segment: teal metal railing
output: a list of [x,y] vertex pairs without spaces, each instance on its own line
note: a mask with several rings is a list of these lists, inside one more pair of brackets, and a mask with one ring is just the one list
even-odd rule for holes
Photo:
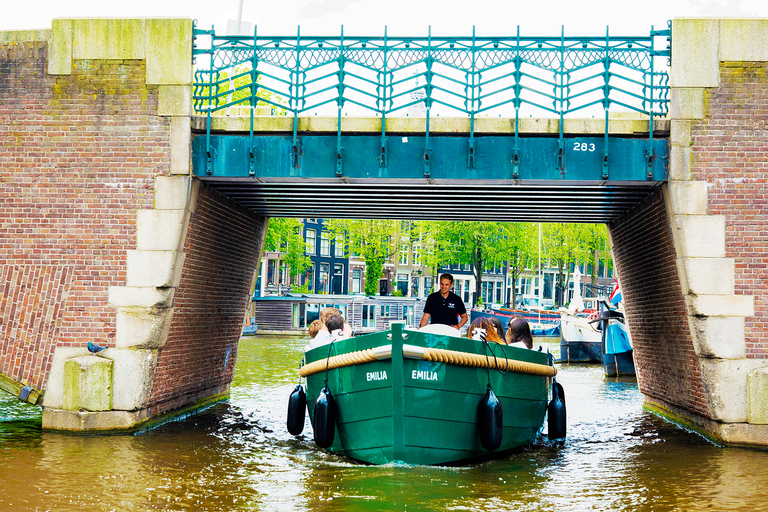
[[[647,37],[610,37],[607,29],[604,37],[566,37],[563,29],[559,37],[522,37],[518,28],[515,37],[478,36],[473,32],[472,37],[433,37],[430,31],[426,37],[388,37],[386,29],[383,37],[347,37],[342,31],[338,37],[306,37],[298,30],[295,36],[259,36],[255,29],[253,36],[218,36],[214,30],[194,29],[196,66],[193,95],[195,111],[210,116],[234,106],[255,107],[261,105],[270,107],[273,113],[293,116],[293,165],[298,167],[301,150],[297,130],[299,115],[334,112],[338,118],[337,175],[342,175],[341,118],[347,112],[382,116],[380,167],[387,167],[386,118],[392,115],[418,115],[426,118],[426,136],[424,152],[425,178],[430,176],[429,118],[441,115],[467,116],[470,120],[467,167],[474,167],[475,120],[480,116],[499,115],[515,119],[515,141],[519,136],[519,118],[524,115],[558,116],[561,122],[558,167],[563,169],[563,119],[570,114],[604,115],[606,144],[603,153],[603,179],[608,179],[608,156],[609,110],[621,109],[649,115],[650,142],[646,155],[650,177],[654,157],[652,147],[654,117],[667,115],[669,101],[668,64],[671,57],[671,29],[662,30],[652,30]],[[512,168],[519,162],[519,149],[516,143]],[[661,50],[654,45],[657,38],[665,38]],[[211,43],[202,49],[199,40],[209,38]],[[254,109],[250,109],[252,138]],[[251,175],[254,159],[251,153]]]

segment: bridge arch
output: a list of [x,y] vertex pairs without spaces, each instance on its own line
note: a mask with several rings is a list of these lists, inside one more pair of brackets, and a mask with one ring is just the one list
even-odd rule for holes
[[[514,118],[413,119],[282,117],[223,116],[201,119],[192,114],[191,20],[54,20],[51,31],[3,33],[0,39],[0,118],[8,129],[0,133],[4,197],[12,197],[0,217],[5,238],[23,239],[20,249],[6,243],[0,252],[3,280],[2,387],[44,407],[44,427],[72,430],[131,429],[203,407],[226,396],[236,355],[237,340],[269,216],[360,216],[360,202],[379,196],[382,205],[393,182],[408,200],[367,210],[365,216],[389,215],[410,206],[408,217],[448,216],[434,205],[468,187],[478,194],[493,195],[485,212],[469,197],[463,207],[506,219],[607,222],[624,288],[638,363],[639,382],[648,407],[727,443],[768,444],[768,415],[763,283],[765,275],[764,164],[763,130],[766,51],[744,43],[764,39],[768,26],[764,20],[680,20],[673,21],[670,107],[667,119],[530,119],[516,123]],[[565,140],[610,140],[624,139],[625,150],[610,148],[607,170],[598,156],[586,177],[560,149]],[[546,153],[551,160],[519,160],[526,143]],[[109,346],[102,359],[87,355],[86,340]],[[452,172],[435,147],[461,161],[464,173]],[[616,154],[637,154],[640,164],[622,164]],[[247,145],[225,139],[228,129],[248,139]],[[398,176],[396,161],[407,162],[414,140],[420,145]],[[294,179],[299,156],[310,176]],[[370,149],[376,157],[352,166],[359,154]],[[329,157],[326,163],[311,166],[312,155]],[[242,164],[242,176],[229,163],[233,157]],[[270,168],[263,155],[281,155]],[[344,200],[326,201],[329,191]],[[286,186],[286,176],[300,185]]]

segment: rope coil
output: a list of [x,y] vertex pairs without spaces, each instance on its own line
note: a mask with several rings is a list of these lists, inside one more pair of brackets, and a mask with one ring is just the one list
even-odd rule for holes
[[[508,359],[488,359],[482,355],[442,349],[403,345],[403,356],[409,358],[472,367],[497,369],[526,374],[550,377],[556,375],[557,371],[553,366]],[[318,360],[303,366],[298,370],[302,378],[328,369],[333,369],[380,360],[391,358],[391,345],[379,347],[333,356],[329,358]]]

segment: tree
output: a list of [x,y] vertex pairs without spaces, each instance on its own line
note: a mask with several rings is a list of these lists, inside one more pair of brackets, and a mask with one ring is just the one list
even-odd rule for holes
[[[541,263],[538,260],[538,228],[536,224],[524,223],[516,223],[508,225],[507,255],[505,259],[508,263],[512,283],[516,283],[517,279],[528,269],[536,267]],[[513,308],[517,300],[515,287],[513,284],[512,289],[512,296],[509,298],[510,304]]]
[[[212,94],[215,98],[207,99],[203,102],[203,106],[213,105],[215,107],[219,106],[271,106],[278,115],[285,115],[286,110],[281,106],[285,103],[284,99],[261,85],[262,79],[258,72],[254,73],[250,65],[241,64],[232,69],[216,72],[213,76]],[[251,99],[254,95],[257,99],[255,105]],[[206,89],[201,94],[209,94]]]
[[393,257],[397,248],[400,232],[400,221],[389,220],[351,219],[334,219],[327,222],[326,225],[336,238],[346,241],[345,254],[355,254],[361,257],[366,264],[365,285],[364,290],[366,295],[378,295],[379,280],[382,274],[384,262]]
[[495,265],[500,264],[513,254],[516,248],[521,251],[523,245],[518,246],[517,231],[516,225],[511,223],[491,222],[460,222],[440,221],[435,224],[436,240],[435,245],[437,256],[444,263],[470,264],[475,278],[475,302],[481,297],[482,281],[482,274]]
[[303,224],[299,220],[291,218],[270,218],[264,246],[266,251],[282,252],[281,259],[288,268],[289,282],[291,282],[293,276],[302,274],[309,268],[310,260],[306,253],[306,244],[303,234]]

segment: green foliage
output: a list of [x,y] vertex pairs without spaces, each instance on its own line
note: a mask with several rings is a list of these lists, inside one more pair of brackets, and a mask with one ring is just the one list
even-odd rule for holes
[[303,235],[303,225],[299,220],[290,218],[270,218],[265,240],[264,249],[268,251],[282,252],[282,260],[289,269],[289,276],[293,276],[304,273],[308,269],[311,262],[309,258],[306,254],[306,245]]
[[[215,93],[216,98],[210,101],[214,106],[241,106],[245,107],[252,106],[269,106],[273,108],[278,115],[285,115],[286,111],[281,105],[285,103],[284,98],[261,86],[262,78],[258,73],[253,73],[251,67],[246,65],[238,65],[232,70],[219,72],[214,75]],[[255,95],[258,99],[254,105],[252,99]]]
[[309,294],[310,292],[309,287],[309,283],[306,283],[302,285],[294,284],[291,287],[291,292],[294,293],[305,294]]
[[395,253],[399,230],[399,222],[392,220],[335,219],[327,222],[326,225],[336,238],[346,240],[346,254],[356,254],[366,262],[365,285],[365,295],[378,295],[378,282],[383,270],[384,262],[392,258]]
[[513,271],[517,275],[537,261],[535,230],[533,224],[493,222],[436,222],[434,228],[436,256],[444,263],[472,264],[476,284],[475,297],[480,299],[482,286],[482,274],[496,265],[500,266],[507,262],[512,263]]

